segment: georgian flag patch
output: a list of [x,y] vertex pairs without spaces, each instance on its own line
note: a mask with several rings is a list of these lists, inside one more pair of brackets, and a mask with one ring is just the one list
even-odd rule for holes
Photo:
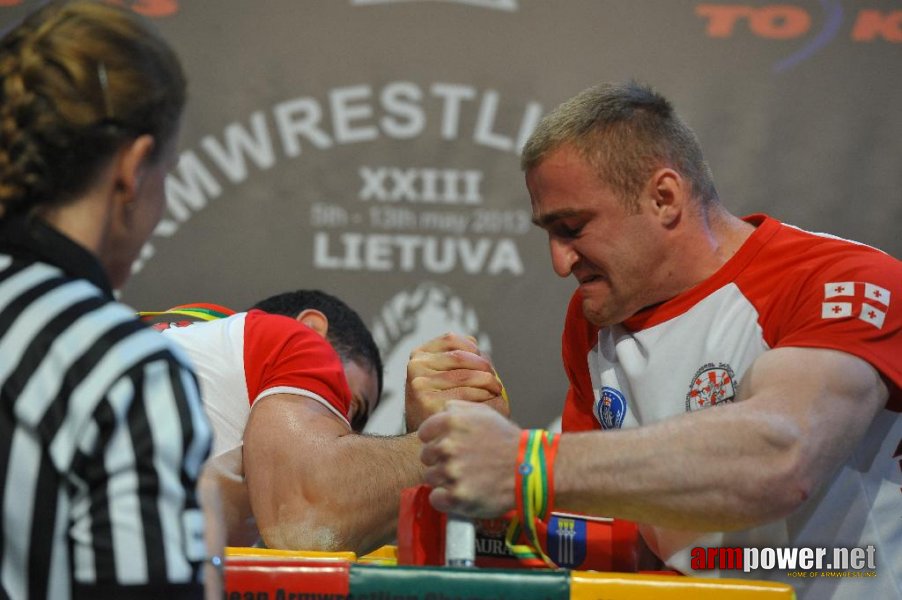
[[883,325],[887,310],[890,304],[890,291],[874,284],[863,282],[833,282],[825,284],[825,294],[822,306],[822,319],[829,319],[842,318],[854,316],[880,329]]

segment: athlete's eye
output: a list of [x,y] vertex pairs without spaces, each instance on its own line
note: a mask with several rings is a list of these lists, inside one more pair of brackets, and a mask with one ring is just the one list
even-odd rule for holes
[[550,234],[556,237],[564,239],[573,239],[579,237],[583,228],[583,224],[572,225],[561,222],[554,225],[550,230]]

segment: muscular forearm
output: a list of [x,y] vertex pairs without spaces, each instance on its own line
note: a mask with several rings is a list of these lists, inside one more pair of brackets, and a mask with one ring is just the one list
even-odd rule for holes
[[[664,526],[704,530],[719,530],[746,526],[769,517],[768,511],[783,511],[780,493],[791,490],[793,463],[786,460],[786,450],[795,444],[797,435],[775,435],[774,419],[764,417],[759,425],[754,417],[737,418],[736,406],[711,410],[636,429],[602,432],[566,433],[561,438],[554,466],[554,507],[559,510],[597,514]],[[454,404],[449,413],[427,421],[419,432],[427,443],[422,458],[430,467],[424,478],[437,489],[431,495],[437,509],[490,518],[515,507],[514,486],[519,429],[489,413]],[[464,472],[466,477],[451,477],[452,472]],[[455,448],[470,448],[459,453]]]
[[[769,352],[750,369],[743,382],[749,396],[736,403],[689,414],[633,430],[563,436],[560,446],[555,477],[558,507],[585,510],[663,526],[701,530],[726,530],[756,526],[788,515],[810,497],[848,457],[889,395],[877,372],[860,360],[829,351],[788,348]],[[800,366],[811,378],[802,380],[784,365]]]
[[[747,372],[742,383],[746,392],[736,403],[685,414],[635,429],[565,434],[561,439],[554,467],[555,506],[562,510],[583,511],[668,527],[710,531],[744,528],[759,525],[787,515],[813,494],[847,460],[889,395],[877,371],[859,359],[829,350],[789,349],[766,352]],[[514,477],[520,429],[483,407],[450,402],[448,411],[426,419],[418,434],[425,445],[421,457],[427,468],[424,478],[436,488],[430,497],[436,509],[479,517],[495,517],[514,507]]]
[[401,489],[421,484],[423,469],[419,462],[419,443],[415,436],[379,437],[350,434],[331,440],[312,440],[304,445],[305,462],[313,466],[293,475],[298,478],[290,487],[279,486],[273,489],[271,501],[275,510],[254,507],[262,537],[269,547],[365,553],[392,540],[396,530]]
[[[421,446],[416,434],[397,437],[379,437],[354,434],[330,411],[317,401],[293,395],[275,394],[254,405],[245,432],[243,457],[250,505],[261,535],[268,546],[295,549],[366,552],[394,538],[396,530],[401,489],[422,484],[425,468],[419,460]],[[472,353],[460,352],[444,360],[433,357],[418,361],[406,404],[408,409],[422,416],[441,409],[449,395],[507,409],[506,400],[499,395],[501,387],[488,362]],[[465,370],[430,377],[423,374],[429,368],[475,362],[488,369],[471,375]]]
[[729,410],[740,406],[720,408],[638,429],[602,433],[568,434],[561,439],[555,474],[556,506],[560,509],[602,514],[669,527],[702,530],[727,530],[749,527],[781,517],[795,509],[810,493],[811,481],[804,472],[804,453],[798,433],[790,424],[774,422],[774,417],[764,414],[724,414],[755,411]]

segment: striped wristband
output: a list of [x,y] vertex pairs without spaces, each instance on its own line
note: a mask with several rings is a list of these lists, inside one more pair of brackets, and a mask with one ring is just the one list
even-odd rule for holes
[[[560,436],[540,429],[522,430],[519,444],[515,482],[516,515],[509,524],[506,536],[507,546],[520,561],[530,566],[547,566],[553,568],[558,567],[545,553],[542,548],[541,540],[547,533],[546,519],[551,515],[554,491],[553,480],[553,464],[557,452]],[[525,544],[517,543],[524,536],[526,540]]]

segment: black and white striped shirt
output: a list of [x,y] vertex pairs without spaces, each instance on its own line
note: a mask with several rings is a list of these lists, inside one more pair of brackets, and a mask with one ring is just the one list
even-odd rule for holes
[[161,335],[138,322],[132,310],[114,300],[101,267],[90,253],[38,220],[0,219],[0,466],[0,501],[2,508],[0,559],[0,591],[8,598],[196,598],[202,595],[200,574],[204,556],[203,521],[194,489],[200,469],[209,451],[211,433],[201,405],[197,383],[184,358]]

